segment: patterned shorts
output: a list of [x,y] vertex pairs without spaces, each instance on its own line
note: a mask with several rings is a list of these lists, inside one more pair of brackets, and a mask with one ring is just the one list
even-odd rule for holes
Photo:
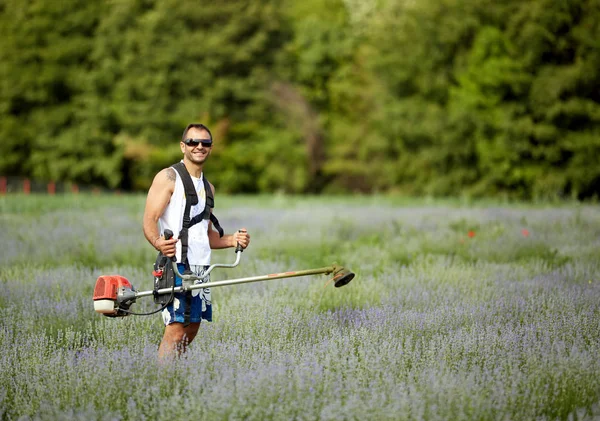
[[[209,322],[212,322],[212,308],[210,288],[199,288],[191,291],[192,295],[190,317],[190,322],[195,323],[199,322],[203,319]],[[184,323],[184,316],[186,304],[185,293],[180,292],[174,294],[174,299],[162,312],[163,321],[166,326],[175,322]],[[190,269],[198,276],[202,275],[208,267],[203,265],[190,265]],[[177,275],[175,281],[175,286],[182,286],[182,280]],[[184,265],[180,263],[178,267],[180,273],[183,273]],[[201,282],[196,280],[196,283],[202,283],[209,282],[209,277]]]

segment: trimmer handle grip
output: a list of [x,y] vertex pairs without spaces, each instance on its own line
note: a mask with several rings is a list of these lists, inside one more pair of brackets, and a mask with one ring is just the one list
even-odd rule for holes
[[[166,229],[163,231],[163,235],[166,241],[172,238],[173,237],[173,233],[170,229]],[[172,257],[167,258],[173,262],[176,262],[176,256]]]
[[[243,248],[242,247],[238,242],[237,245],[235,249],[235,253],[242,252],[243,252]],[[238,232],[247,232],[244,230],[240,230],[242,229],[238,230]]]

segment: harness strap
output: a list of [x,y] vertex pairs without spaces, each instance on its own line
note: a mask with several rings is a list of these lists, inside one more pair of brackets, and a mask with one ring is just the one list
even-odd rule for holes
[[211,211],[214,207],[214,196],[212,190],[208,181],[206,177],[203,177],[203,181],[205,192],[206,201],[205,202],[205,207],[202,213],[202,219],[209,219]]
[[190,221],[189,228],[202,221],[203,220],[210,220],[215,228],[218,232],[220,237],[223,237],[224,231],[215,215],[211,212],[214,207],[214,196],[210,187],[210,185],[206,177],[203,177],[203,180],[206,197],[205,207],[203,212],[193,217]]
[[223,237],[224,233],[224,231],[215,215],[211,213],[210,217],[210,221],[212,222],[214,227],[216,228],[218,232],[220,237]]
[[[194,184],[188,171],[183,162],[178,162],[172,166],[179,174],[182,180],[185,192],[186,202],[182,224],[182,228],[179,234],[179,238],[181,242],[181,262],[185,265],[185,269],[184,273],[191,273],[189,263],[187,258],[188,246],[188,230],[194,225],[205,219],[209,219],[222,237],[224,232],[217,218],[213,215],[211,211],[214,206],[214,196],[207,179],[203,177],[205,193],[205,207],[202,213],[190,219],[191,207],[198,204],[198,196]],[[187,290],[185,294],[184,326],[188,326],[190,323],[192,299],[191,291]]]
[[[218,232],[220,237],[223,237],[224,233],[224,231],[215,215],[211,213],[210,214],[209,218],[215,228]],[[191,227],[200,222],[204,219],[207,219],[205,218],[201,218],[201,215],[197,215],[191,219],[190,223],[190,227]]]
[[188,290],[188,291],[185,292],[185,299],[184,320],[184,327],[187,327],[190,323],[191,314],[192,298],[192,292]]
[[190,208],[198,203],[198,198],[196,190],[190,175],[182,161],[171,166],[180,174],[184,187],[186,199],[186,203],[183,217],[182,228],[179,234],[179,238],[181,241],[182,248],[181,253],[181,262],[185,264],[187,269],[189,265],[187,261],[188,241],[188,231],[190,227]]

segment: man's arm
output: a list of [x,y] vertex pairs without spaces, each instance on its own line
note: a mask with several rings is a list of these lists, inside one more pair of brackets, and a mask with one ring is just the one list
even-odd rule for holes
[[222,236],[224,237],[220,237],[218,232],[212,229],[212,223],[209,221],[208,232],[209,243],[211,249],[220,249],[232,247],[236,247],[238,243],[245,249],[249,244],[250,240],[250,236],[247,232],[245,228],[239,229],[234,235],[228,234]]
[[[212,229],[212,222],[209,221],[208,228],[208,232],[209,244],[211,249],[220,249],[232,247],[236,247],[238,243],[245,249],[249,244],[250,240],[250,236],[247,232],[245,228],[239,229],[236,233],[232,235],[228,234],[220,237],[218,232]],[[213,185],[209,183],[211,189],[213,193],[213,198],[215,194],[215,190]]]
[[168,256],[175,256],[175,246],[177,239],[166,240],[160,235],[157,223],[167,206],[170,200],[174,190],[176,176],[174,168],[167,168],[162,170],[156,175],[148,192],[143,219],[143,231],[146,238],[150,244],[159,251]]

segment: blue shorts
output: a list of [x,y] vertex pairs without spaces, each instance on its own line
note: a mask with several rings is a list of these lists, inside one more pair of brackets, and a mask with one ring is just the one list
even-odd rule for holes
[[[203,319],[212,323],[212,305],[211,301],[210,288],[199,288],[191,291],[192,295],[191,301],[190,320],[191,323],[198,323]],[[187,304],[184,292],[174,293],[174,299],[162,312],[163,321],[165,325],[177,322],[184,323],[185,321],[184,313]],[[191,270],[197,275],[202,275],[209,266],[199,266],[191,265]],[[181,278],[176,275],[175,286],[181,286],[182,282]],[[178,267],[180,273],[183,273],[184,265],[179,262]],[[208,278],[201,283],[210,282]]]

